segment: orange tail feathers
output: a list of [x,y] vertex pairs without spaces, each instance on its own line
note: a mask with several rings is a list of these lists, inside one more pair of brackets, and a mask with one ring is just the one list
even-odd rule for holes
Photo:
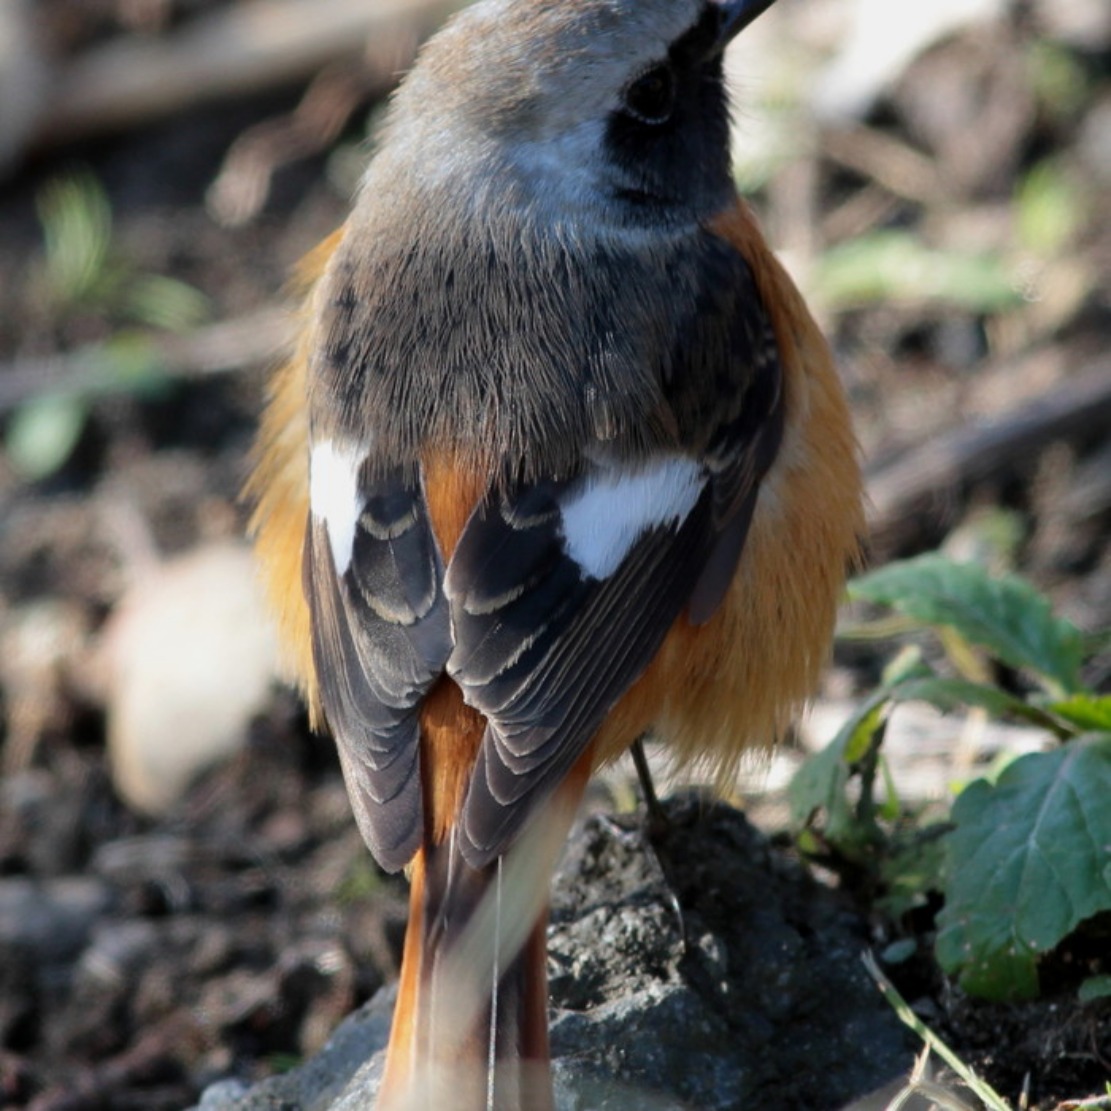
[[546,940],[549,881],[589,774],[590,760],[583,760],[504,856],[480,871],[467,866],[450,837],[440,844],[426,843],[412,866],[410,908],[398,995],[378,1107],[380,1111],[404,1111],[440,1107],[461,1111],[549,1111],[553,1106],[548,1050]]

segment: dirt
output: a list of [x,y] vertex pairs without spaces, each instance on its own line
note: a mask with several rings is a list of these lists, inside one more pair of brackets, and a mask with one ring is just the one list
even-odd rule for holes
[[[0,1105],[45,1111],[190,1107],[207,1085],[227,1076],[255,1082],[317,1053],[339,1021],[396,975],[405,911],[404,882],[376,872],[354,831],[331,744],[311,736],[293,695],[280,689],[250,727],[241,754],[204,776],[168,815],[142,818],[120,801],[105,765],[105,711],[88,676],[97,639],[139,563],[243,533],[245,510],[239,495],[267,369],[262,361],[231,375],[168,380],[153,392],[115,391],[92,399],[75,450],[55,472],[28,483],[0,452],[0,621],[4,723],[0,793]],[[807,163],[810,199],[798,208],[798,162],[754,198],[777,241],[791,240],[802,210],[819,245],[881,226],[927,228],[940,238],[992,242],[1024,176],[1050,155],[1075,189],[1080,223],[1049,262],[1030,261],[1039,284],[1026,307],[1006,314],[898,296],[840,309],[828,319],[873,469],[972,420],[986,422],[1025,398],[1033,404],[1106,356],[1111,335],[1111,45],[1077,45],[1048,36],[1033,5],[1019,5],[994,30],[962,33],[916,62],[867,119],[872,130],[928,156],[949,191],[937,200],[884,191],[864,171],[867,143],[821,137]],[[44,295],[42,233],[35,206],[46,184],[79,166],[103,182],[113,213],[113,248],[135,273],[171,274],[205,293],[213,320],[233,318],[275,301],[295,261],[345,216],[344,158],[317,155],[278,168],[262,213],[243,227],[219,226],[204,203],[231,145],[251,127],[290,111],[304,90],[289,87],[206,109],[192,109],[139,130],[31,150],[0,187],[0,372],[13,382],[21,363],[114,335],[124,323],[102,306],[69,311]],[[1090,632],[1111,627],[1111,442],[1106,425],[1079,426],[1071,436],[1027,448],[975,477],[961,476],[895,516],[873,546],[877,560],[950,542],[981,543],[980,523],[1003,512],[1019,539],[1005,546],[1009,559]],[[930,961],[931,915],[915,918],[916,957],[886,969],[917,1012],[1014,1105],[1047,1111],[1066,1099],[1100,1095],[1111,1076],[1111,1005],[1076,1003],[1076,971],[1107,936],[1096,932],[1058,954],[1043,1001],[1006,1007],[967,999]],[[47,1],[41,7],[61,56],[114,35],[162,34],[218,4]],[[1042,49],[1057,51],[1078,91],[1056,108],[1023,66]],[[29,673],[12,671],[12,645],[42,633],[63,645]],[[840,673],[864,691],[883,662],[853,649],[839,653]],[[880,948],[890,939],[883,924],[856,907],[855,928]],[[363,138],[366,102],[340,137],[349,162]],[[682,866],[676,879],[685,907],[706,876]],[[1099,690],[1111,683],[1111,658],[1104,652],[1087,676]],[[993,147],[970,156],[968,136],[989,122]],[[780,876],[785,857],[761,847],[761,866]],[[731,866],[745,867],[755,849],[741,844]],[[123,15],[143,10],[151,22],[138,27]],[[6,403],[6,429],[20,408]]]

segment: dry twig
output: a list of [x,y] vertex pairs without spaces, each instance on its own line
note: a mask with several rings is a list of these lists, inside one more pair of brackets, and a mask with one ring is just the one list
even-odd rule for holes
[[880,547],[888,547],[898,532],[933,500],[962,483],[990,478],[1020,461],[1032,458],[1045,443],[1111,427],[1111,362],[1103,360],[1057,384],[1040,397],[987,423],[955,428],[907,451],[893,462],[873,470],[868,477],[871,534]]
[[[152,356],[163,374],[177,378],[196,378],[265,364],[274,360],[292,339],[292,313],[284,309],[271,307],[240,318],[203,327],[185,335],[162,334],[151,338]],[[45,358],[19,359],[0,367],[0,414],[47,393],[85,393],[90,387],[91,367],[105,358],[106,348],[98,347],[93,351],[82,349]]]
[[463,0],[256,0],[251,4],[234,5],[194,19],[166,39],[116,39],[77,58],[61,73],[52,100],[43,114],[36,142],[45,145],[136,127],[203,103],[223,100],[303,79],[337,59],[354,56],[380,37],[410,30],[421,39],[428,36]]

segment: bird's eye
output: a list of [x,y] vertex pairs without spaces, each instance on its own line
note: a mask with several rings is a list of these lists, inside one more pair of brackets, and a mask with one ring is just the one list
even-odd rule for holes
[[643,73],[626,88],[624,95],[624,108],[631,115],[642,122],[653,125],[663,124],[669,119],[674,108],[676,91],[675,75],[670,65],[664,63],[655,66]]

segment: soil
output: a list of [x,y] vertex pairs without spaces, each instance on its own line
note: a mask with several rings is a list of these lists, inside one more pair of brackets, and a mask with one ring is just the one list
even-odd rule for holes
[[[188,1108],[213,1081],[271,1077],[319,1051],[341,1019],[396,976],[405,912],[405,883],[373,868],[351,820],[331,743],[312,736],[294,695],[277,687],[234,757],[204,775],[172,809],[153,819],[122,803],[105,762],[105,709],[91,673],[98,638],[140,563],[243,534],[245,510],[239,497],[268,367],[263,356],[229,374],[182,374],[149,389],[91,393],[79,439],[61,466],[30,482],[0,453],[0,676],[4,715],[0,788],[0,1106],[48,1110]],[[973,421],[987,424],[1027,402],[1035,409],[1085,374],[1111,370],[1111,36],[1078,43],[1047,26],[1041,5],[1021,3],[987,28],[963,30],[914,61],[858,126],[815,130],[813,151],[782,168],[753,196],[774,241],[823,248],[880,229],[914,228],[940,242],[1009,243],[1015,208],[1037,167],[1056,167],[1076,225],[1045,255],[1029,251],[1030,298],[1004,311],[897,294],[830,309],[827,326],[845,373],[874,480]],[[48,184],[78,168],[102,182],[112,210],[112,250],[132,274],[170,274],[204,293],[211,321],[236,318],[277,302],[293,263],[342,220],[373,97],[360,101],[331,150],[276,164],[261,212],[238,227],[218,223],[205,200],[235,141],[296,108],[305,88],[279,85],[270,91],[180,112],[121,132],[28,146],[0,188],[0,395],[7,434],[35,391],[19,384],[25,366],[131,327],[113,302],[64,306],[48,294],[38,205]],[[1111,437],[1107,420],[1085,422],[1082,412],[1064,436],[1054,435],[884,505],[872,552],[877,561],[936,546],[989,547],[1049,592],[1059,609],[1093,633],[1111,628]],[[1047,1111],[1066,1100],[1102,1094],[1111,1076],[1111,1003],[1077,1004],[1078,969],[1106,956],[1106,929],[1072,940],[1046,969],[1046,998],[1017,1006],[971,1001],[932,965],[930,907],[909,924],[917,955],[886,970],[919,1015],[1014,1105]],[[165,36],[226,2],[42,0],[38,10],[57,65],[112,37]],[[856,647],[838,649],[837,693],[867,691],[883,660]],[[891,171],[901,153],[919,153],[945,188],[939,196]],[[889,928],[861,905],[850,909],[862,937],[883,948]],[[1111,687],[1111,653],[1094,656],[1087,678],[1097,690]],[[58,646],[21,671],[15,648],[45,639]],[[759,849],[762,866],[780,875],[786,850]],[[677,880],[686,901],[702,877],[688,869]],[[899,145],[876,160],[876,136]],[[990,134],[990,151],[968,139]]]

